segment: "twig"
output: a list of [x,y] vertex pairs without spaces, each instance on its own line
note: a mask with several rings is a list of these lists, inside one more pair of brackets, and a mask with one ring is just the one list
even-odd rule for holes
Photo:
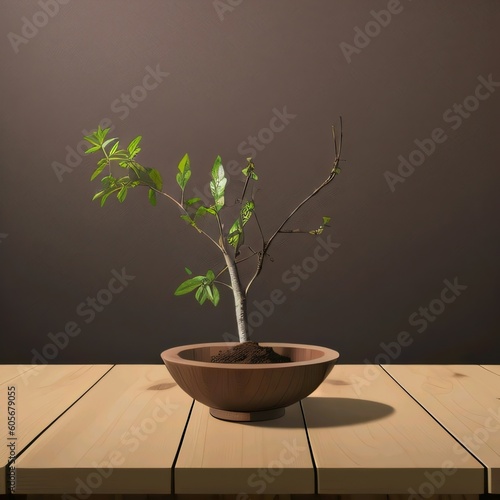
[[340,117],[340,137],[338,141],[337,138],[334,127],[332,125],[332,131],[334,146],[335,156],[332,169],[328,177],[301,202],[297,206],[284,220],[266,242],[264,242],[262,254],[260,255],[256,270],[246,287],[245,292],[247,294],[251,286],[262,270],[264,258],[277,235],[283,232],[283,228],[286,224],[300,209],[306,203],[315,196],[335,178],[338,172],[338,165],[341,159],[342,143],[343,136],[342,129],[342,117]]

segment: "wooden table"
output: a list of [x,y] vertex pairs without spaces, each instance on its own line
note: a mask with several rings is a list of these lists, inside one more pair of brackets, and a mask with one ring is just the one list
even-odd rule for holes
[[[471,498],[483,493],[500,493],[500,366],[454,365],[337,365],[324,383],[309,397],[287,409],[284,417],[269,422],[232,423],[210,417],[208,408],[187,396],[174,382],[163,365],[1,365],[0,370],[0,460],[6,474],[0,474],[0,495],[15,486],[15,493],[33,496],[66,494],[63,499],[86,499],[92,494],[121,495],[125,494],[200,495],[228,495],[239,500],[277,494],[307,499],[311,495],[369,495],[384,498],[428,498],[432,495],[466,495]],[[15,468],[8,468],[10,448],[16,456]],[[12,427],[7,426],[7,414],[10,409]]]

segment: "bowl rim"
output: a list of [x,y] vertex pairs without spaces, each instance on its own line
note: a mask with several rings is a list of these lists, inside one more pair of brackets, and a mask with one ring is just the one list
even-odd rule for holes
[[294,367],[319,364],[332,362],[336,362],[340,355],[337,351],[327,347],[315,345],[280,342],[259,342],[259,345],[266,347],[287,347],[301,349],[308,349],[318,351],[322,351],[322,355],[311,360],[295,361],[284,363],[268,363],[260,364],[238,363],[213,363],[209,361],[198,361],[185,359],[180,356],[181,351],[203,348],[218,347],[232,347],[241,343],[239,342],[210,342],[208,343],[202,343],[190,344],[172,347],[162,352],[161,357],[165,364],[168,362],[180,365],[198,366],[208,368],[219,369],[223,368],[232,370],[265,369],[277,368],[282,369],[290,369]]

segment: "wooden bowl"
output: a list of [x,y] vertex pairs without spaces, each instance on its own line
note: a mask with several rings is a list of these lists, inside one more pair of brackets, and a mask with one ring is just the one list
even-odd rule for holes
[[292,361],[287,363],[251,364],[230,364],[209,362],[212,356],[237,344],[235,341],[225,343],[204,343],[175,347],[162,352],[161,356],[172,377],[183,390],[197,401],[210,407],[210,413],[217,418],[234,421],[253,421],[274,419],[284,415],[286,407],[308,396],[321,384],[333,368],[339,357],[339,353],[329,348],[311,345],[280,343],[258,343],[262,346],[272,347],[277,353],[290,357]]

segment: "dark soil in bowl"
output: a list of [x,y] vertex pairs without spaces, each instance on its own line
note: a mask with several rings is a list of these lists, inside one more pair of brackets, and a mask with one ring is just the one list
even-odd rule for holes
[[277,353],[270,347],[264,347],[255,342],[248,341],[237,345],[223,351],[221,350],[218,354],[211,357],[211,362],[216,363],[232,363],[251,364],[274,363],[282,363],[291,362],[291,358]]

